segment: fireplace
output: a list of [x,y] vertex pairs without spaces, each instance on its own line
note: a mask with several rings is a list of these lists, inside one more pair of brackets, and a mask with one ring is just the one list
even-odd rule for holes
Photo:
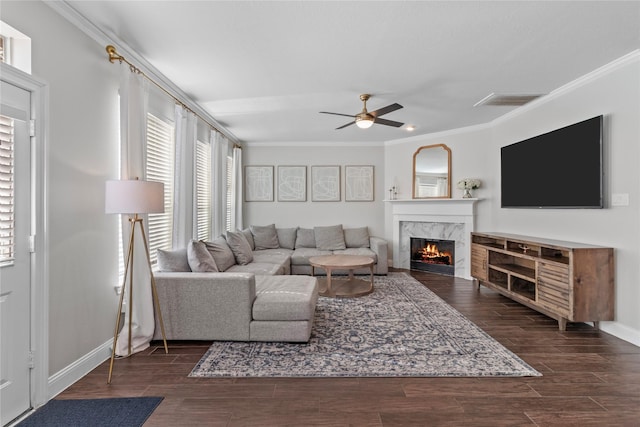
[[455,241],[451,240],[434,239],[417,237],[410,237],[410,252],[411,256],[410,263],[410,269],[413,270],[425,271],[452,276],[455,275]]

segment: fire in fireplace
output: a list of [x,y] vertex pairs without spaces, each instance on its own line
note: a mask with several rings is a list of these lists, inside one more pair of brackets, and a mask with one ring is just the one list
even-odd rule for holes
[[411,237],[410,241],[411,247],[411,259],[410,266],[411,270],[427,271],[442,274],[451,275],[455,275],[455,242],[450,240],[442,240],[422,238]]

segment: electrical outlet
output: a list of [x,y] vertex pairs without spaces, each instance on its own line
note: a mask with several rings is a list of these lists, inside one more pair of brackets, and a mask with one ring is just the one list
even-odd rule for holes
[[629,206],[629,194],[627,193],[613,193],[612,196],[611,202],[612,206]]

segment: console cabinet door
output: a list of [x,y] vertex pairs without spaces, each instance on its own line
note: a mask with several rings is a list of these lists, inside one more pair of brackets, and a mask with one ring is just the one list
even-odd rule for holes
[[471,276],[479,280],[486,281],[488,277],[487,272],[488,256],[488,252],[486,248],[481,247],[477,245],[471,244]]
[[540,262],[538,265],[538,280],[537,284],[538,298],[538,303],[543,307],[566,318],[572,319],[570,302],[572,299],[569,272],[569,266],[559,265]]

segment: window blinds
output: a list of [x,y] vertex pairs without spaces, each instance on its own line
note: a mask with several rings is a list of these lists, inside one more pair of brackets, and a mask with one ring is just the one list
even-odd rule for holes
[[149,232],[149,251],[152,264],[157,263],[157,249],[172,250],[173,202],[175,144],[174,127],[158,118],[152,114],[148,112],[147,123],[147,152],[146,179],[150,181],[156,181],[164,183],[164,213],[158,214],[149,214],[148,222]]
[[196,219],[197,240],[210,240],[211,234],[211,194],[212,190],[211,171],[211,145],[197,140],[196,145]]

